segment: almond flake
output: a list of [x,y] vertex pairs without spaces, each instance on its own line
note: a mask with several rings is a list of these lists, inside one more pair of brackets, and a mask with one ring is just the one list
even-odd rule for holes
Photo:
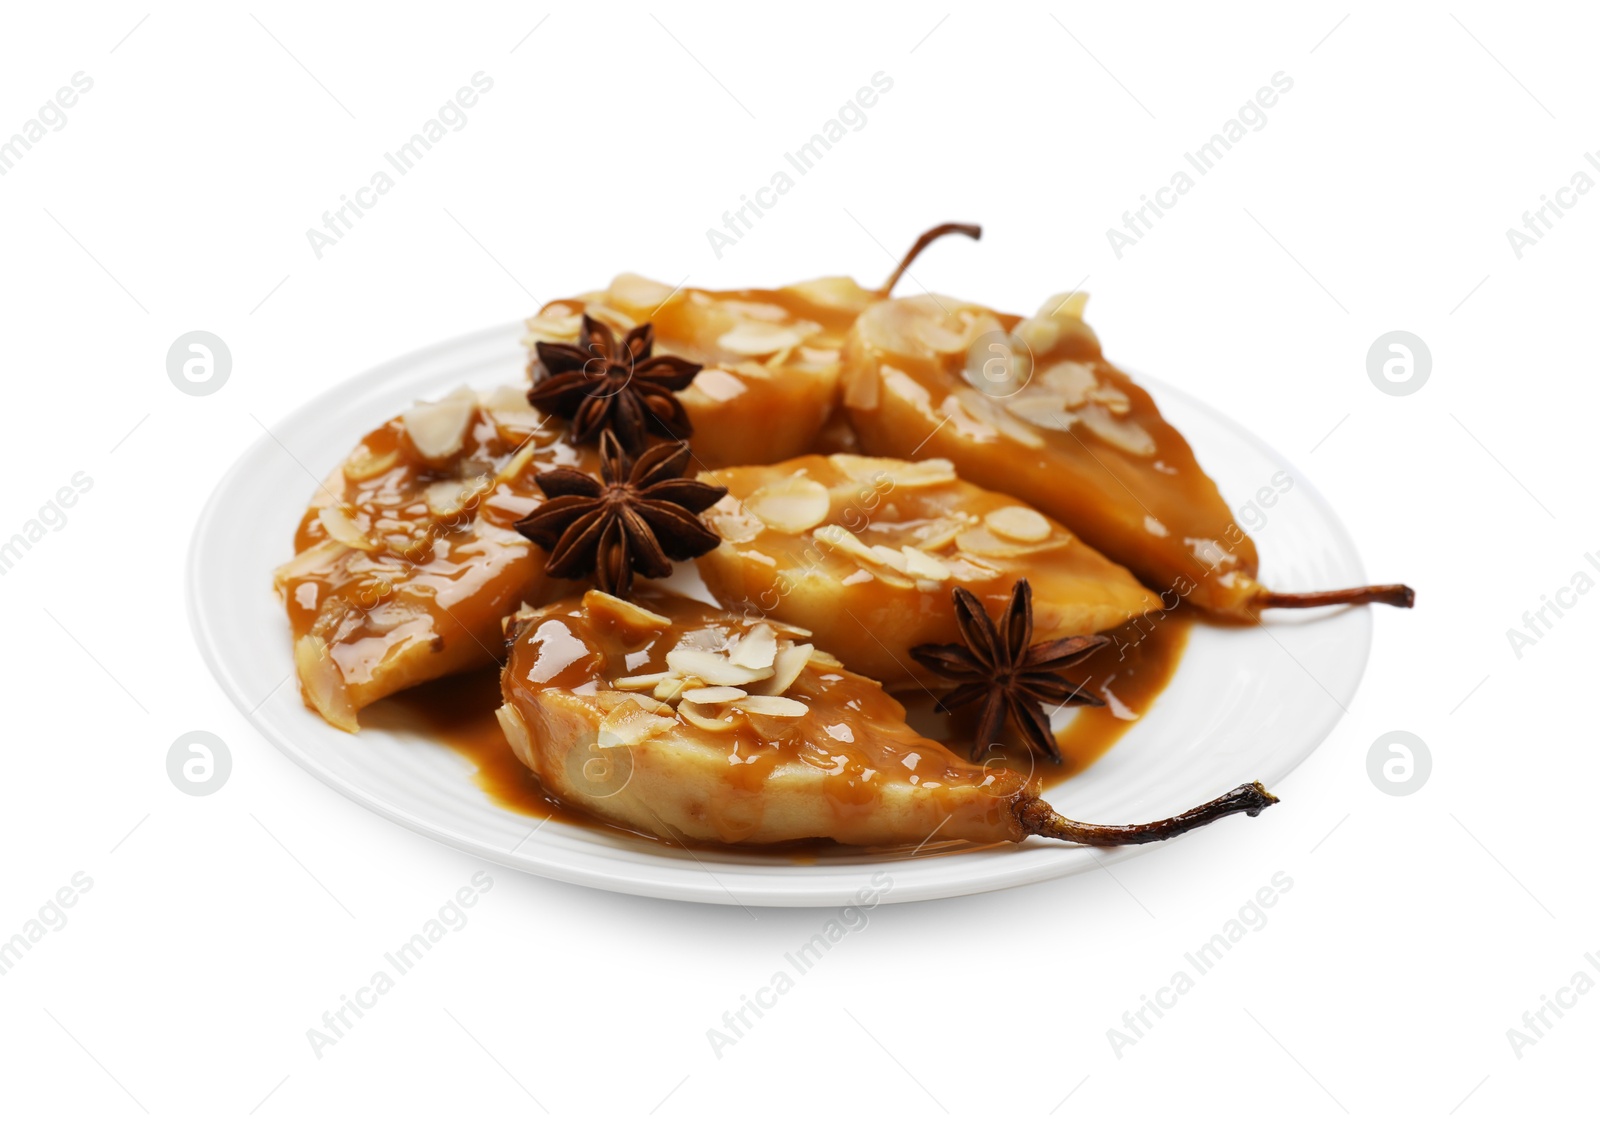
[[326,507],[319,511],[318,516],[324,528],[332,539],[351,548],[372,552],[376,547],[356,523],[341,507]]
[[698,688],[702,685],[699,680],[674,674],[670,674],[656,683],[651,695],[654,699],[664,702],[673,702],[687,689]]
[[719,349],[726,352],[747,356],[768,356],[796,346],[803,342],[805,336],[792,326],[766,324],[755,322],[742,322],[718,337],[716,344]]
[[1084,425],[1100,440],[1130,455],[1148,458],[1156,453],[1156,443],[1147,431],[1136,422],[1114,418],[1101,404],[1089,404],[1079,413]]
[[609,288],[609,296],[620,304],[655,311],[678,291],[674,288],[633,273],[623,273],[614,279]]
[[665,716],[644,708],[635,701],[616,705],[600,723],[597,745],[601,748],[637,745],[671,728],[677,723],[675,717],[669,714]]
[[663,680],[671,676],[669,671],[658,671],[644,674],[622,676],[612,680],[613,687],[619,690],[650,690]]
[[1068,408],[1078,407],[1088,400],[1098,387],[1098,377],[1091,366],[1080,362],[1065,361],[1054,364],[1039,374],[1039,381],[1042,386],[1059,395],[1064,406]]
[[932,458],[916,462],[900,464],[893,469],[892,473],[896,486],[913,488],[948,484],[957,480],[954,465],[950,460],[942,458]]
[[580,333],[582,321],[581,313],[562,314],[553,313],[541,314],[527,319],[525,324],[528,332],[522,343],[530,349],[536,341],[563,342],[573,342]]
[[796,717],[803,716],[809,712],[809,707],[806,703],[780,696],[760,695],[751,695],[739,700],[734,707],[746,713],[772,717]]
[[774,673],[771,677],[751,687],[751,692],[760,695],[781,695],[787,692],[817,651],[812,644],[786,644],[778,653],[773,663]]
[[829,670],[840,670],[845,669],[842,663],[831,653],[818,649],[814,649],[807,657],[808,665]]
[[686,699],[678,705],[678,715],[699,729],[709,732],[727,732],[739,726],[743,719],[729,707],[719,704],[700,704]]
[[428,461],[440,461],[455,455],[463,446],[467,430],[477,409],[477,398],[470,388],[462,387],[438,402],[418,404],[402,413],[402,420],[416,450]]
[[347,481],[358,482],[375,477],[388,471],[394,466],[398,458],[398,451],[392,450],[382,455],[375,455],[363,448],[358,448],[360,455],[353,454],[344,464],[342,472]]
[[930,552],[945,548],[954,542],[958,533],[969,525],[968,521],[952,518],[940,518],[929,523],[917,530],[918,539],[914,546],[924,552]]
[[950,578],[950,571],[942,562],[913,546],[906,546],[901,551],[904,564],[902,570],[914,579],[934,581],[944,581]]
[[683,700],[696,704],[719,704],[733,701],[747,697],[746,691],[733,686],[717,686],[690,689],[683,692]]
[[[764,522],[747,510],[733,495],[726,495],[702,516],[723,541],[732,544],[742,544],[754,540],[765,528]],[[701,481],[712,481],[709,475],[701,475]]]
[[631,602],[597,589],[589,589],[582,598],[582,607],[591,614],[602,612],[608,615],[615,621],[640,630],[662,630],[672,626],[672,620]]
[[1006,401],[1005,407],[1011,414],[1035,427],[1064,432],[1069,431],[1078,418],[1075,413],[1067,409],[1058,393],[1045,392],[1022,396]]
[[750,668],[734,663],[726,656],[712,652],[688,649],[681,646],[667,653],[666,660],[670,669],[681,674],[692,675],[710,685],[737,686],[759,681],[771,676],[774,672],[772,667]]
[[423,489],[424,500],[430,513],[439,517],[452,517],[465,510],[473,499],[473,493],[467,484],[456,480],[444,480],[431,483]]
[[759,621],[749,629],[730,651],[729,660],[739,666],[751,669],[771,668],[777,651],[777,637],[772,625]]
[[746,501],[746,507],[767,526],[789,534],[802,533],[826,521],[832,503],[827,487],[801,474],[796,474],[756,490]]
[[1052,531],[1049,521],[1037,511],[1021,506],[1005,506],[990,512],[984,516],[984,524],[993,532],[1013,541],[1029,543],[1041,542],[1050,537]]

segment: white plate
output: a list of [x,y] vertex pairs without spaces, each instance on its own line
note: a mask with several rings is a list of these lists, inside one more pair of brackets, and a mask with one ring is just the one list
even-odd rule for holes
[[[322,781],[400,824],[481,858],[535,874],[616,891],[704,902],[794,906],[842,905],[881,872],[893,879],[883,901],[909,901],[981,892],[1077,873],[1149,847],[1102,851],[1050,842],[896,852],[843,853],[800,866],[774,855],[706,847],[687,852],[552,819],[530,836],[537,820],[500,808],[479,789],[466,758],[421,736],[371,728],[353,736],[334,730],[303,706],[293,679],[287,622],[271,588],[270,572],[290,556],[291,539],[318,475],[339,464],[361,435],[410,404],[466,383],[481,389],[523,378],[520,324],[472,334],[388,363],[326,392],[280,423],[241,457],[220,482],[198,521],[189,559],[188,596],[192,626],[206,660],[230,698],[272,743]],[[1046,793],[1051,802],[1076,819],[1121,823],[1169,816],[1252,779],[1273,786],[1320,744],[1351,699],[1365,666],[1371,635],[1371,613],[1364,609],[1278,614],[1269,630],[1195,626],[1177,675],[1147,715],[1117,746],[1085,772]],[[1243,503],[1284,470],[1293,478],[1256,533],[1269,586],[1288,591],[1344,587],[1365,581],[1357,552],[1335,514],[1297,470],[1250,434],[1182,392],[1145,380],[1228,498]],[[1291,818],[1283,807],[1268,818]]]

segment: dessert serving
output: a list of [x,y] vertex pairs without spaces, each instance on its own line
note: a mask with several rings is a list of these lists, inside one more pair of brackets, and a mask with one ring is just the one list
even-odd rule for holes
[[[295,673],[304,703],[331,726],[356,734],[364,710],[385,698],[447,705],[479,728],[496,719],[495,749],[473,748],[486,782],[513,774],[551,813],[626,837],[762,849],[823,842],[858,849],[1052,840],[1099,847],[1168,839],[1237,811],[1256,816],[1277,799],[1253,781],[1152,823],[1084,824],[1055,809],[1042,792],[1091,762],[1149,708],[1181,654],[1184,627],[1196,616],[1249,629],[1265,609],[1413,601],[1401,584],[1282,594],[1257,582],[1258,553],[1186,442],[1143,388],[1104,360],[1078,294],[1052,299],[1031,319],[940,296],[890,297],[912,259],[944,234],[979,235],[965,224],[925,232],[882,288],[835,277],[766,290],[702,291],[620,274],[606,289],[548,303],[528,320],[526,383],[455,391],[409,408],[363,437],[310,501],[274,583],[290,619]],[[493,702],[461,680],[498,678]]]

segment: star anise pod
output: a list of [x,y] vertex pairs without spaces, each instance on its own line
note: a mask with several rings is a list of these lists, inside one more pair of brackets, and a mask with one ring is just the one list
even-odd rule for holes
[[978,597],[963,587],[953,589],[958,629],[965,644],[925,644],[911,648],[913,658],[936,673],[961,685],[940,699],[939,710],[948,712],[983,698],[971,758],[981,761],[1000,740],[1007,716],[1011,717],[1031,754],[1060,764],[1060,756],[1044,708],[1045,704],[1106,705],[1101,698],[1056,672],[1078,663],[1110,641],[1099,635],[1075,636],[1032,645],[1031,585],[1026,579],[1017,581],[999,623],[991,622]]
[[691,455],[687,442],[657,444],[634,459],[625,451],[614,432],[605,430],[600,439],[600,480],[571,468],[559,468],[536,475],[535,480],[548,499],[515,526],[519,532],[550,552],[544,570],[553,577],[572,579],[594,574],[596,587],[624,599],[630,593],[635,572],[648,578],[664,578],[672,572],[672,560],[687,560],[712,550],[721,540],[696,515],[721,499],[728,490],[681,476]]
[[672,356],[651,356],[654,330],[648,322],[633,328],[619,341],[610,327],[585,313],[577,345],[539,341],[536,345],[538,363],[528,398],[535,409],[570,419],[569,436],[574,443],[589,442],[609,427],[627,451],[636,454],[644,448],[649,431],[673,439],[687,438],[693,431],[686,411],[674,394],[687,388],[703,366]]

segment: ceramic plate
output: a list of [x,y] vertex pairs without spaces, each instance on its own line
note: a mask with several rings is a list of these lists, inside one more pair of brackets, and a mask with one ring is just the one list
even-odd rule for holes
[[[883,901],[907,901],[969,894],[1074,874],[1151,847],[1103,851],[1057,843],[826,853],[800,866],[778,853],[749,854],[706,846],[687,851],[558,820],[544,822],[501,808],[480,791],[472,763],[448,747],[402,730],[369,728],[353,736],[333,729],[302,705],[292,674],[289,631],[269,576],[291,553],[292,534],[316,485],[312,478],[338,465],[363,434],[420,398],[435,397],[465,382],[479,389],[523,379],[520,324],[476,333],[393,361],[334,388],[276,425],[224,475],[197,522],[187,570],[191,623],[206,661],[232,700],[271,742],[322,782],[402,825],[468,853],[530,873],[600,888],[675,899],[753,905],[842,905],[878,876]],[[1075,819],[1123,823],[1172,815],[1254,778],[1271,788],[1320,744],[1356,691],[1370,647],[1371,612],[1364,609],[1273,614],[1264,630],[1195,625],[1178,673],[1143,720],[1091,768],[1044,794]],[[1365,581],[1357,552],[1336,516],[1301,473],[1248,432],[1182,392],[1142,378],[1259,542],[1268,586],[1287,591],[1345,587]],[[1246,506],[1265,487],[1276,500],[1271,509]]]

